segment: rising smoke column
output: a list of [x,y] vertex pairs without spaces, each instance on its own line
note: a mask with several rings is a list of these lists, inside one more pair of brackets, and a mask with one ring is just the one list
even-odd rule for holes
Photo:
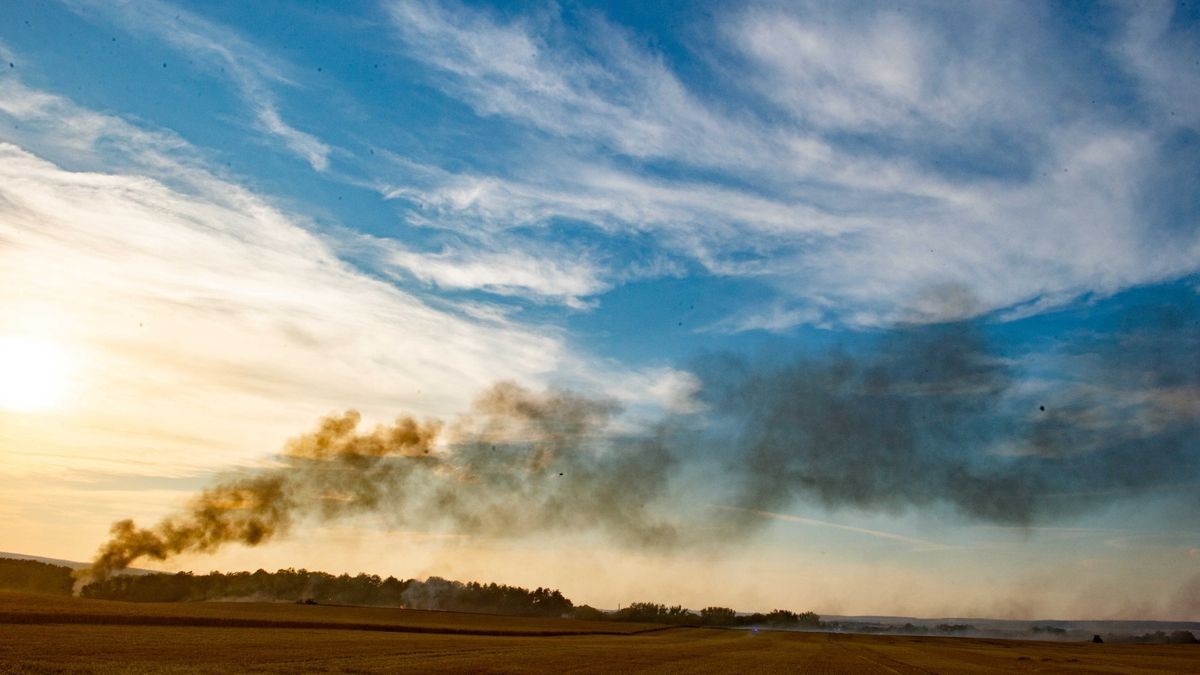
[[667,545],[676,538],[672,525],[654,518],[645,506],[660,498],[671,459],[664,446],[645,437],[623,439],[603,433],[617,408],[610,402],[552,390],[538,394],[510,383],[500,383],[481,395],[471,412],[448,425],[406,417],[367,432],[359,431],[360,416],[353,411],[323,419],[315,432],[295,438],[286,445],[277,467],[222,481],[198,494],[185,509],[148,528],[138,528],[130,519],[114,523],[109,541],[99,551],[88,574],[94,580],[103,580],[142,557],[160,560],[185,552],[209,553],[229,543],[253,546],[285,534],[301,519],[333,520],[360,513],[379,513],[394,525],[448,526],[459,532],[511,536],[564,529],[596,530],[638,545]]
[[169,516],[152,528],[139,528],[129,519],[113,524],[110,539],[99,551],[88,573],[96,580],[103,580],[141,557],[162,560],[183,552],[211,553],[229,542],[253,546],[288,532],[297,517],[313,513],[327,519],[377,509],[391,486],[422,464],[431,464],[429,456],[441,425],[404,418],[365,434],[356,433],[361,417],[354,411],[324,419],[316,432],[290,440],[282,456],[283,466],[264,470],[255,475],[224,480],[198,494],[182,512]]

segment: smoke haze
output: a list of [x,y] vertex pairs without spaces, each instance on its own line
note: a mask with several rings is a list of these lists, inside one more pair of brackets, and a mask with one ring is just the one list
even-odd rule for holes
[[737,505],[750,510],[775,510],[803,498],[834,508],[845,506],[889,513],[941,503],[972,519],[1009,525],[1028,525],[1079,512],[1097,503],[1200,481],[1200,309],[1195,300],[1189,304],[1129,308],[1114,319],[1127,327],[1101,343],[1091,336],[1073,336],[1058,353],[1038,357],[1053,359],[1061,380],[1034,388],[1018,359],[1000,355],[978,324],[964,323],[894,330],[881,338],[865,357],[842,353],[796,360],[783,366],[755,364],[729,357],[707,358],[695,368],[704,383],[701,395],[737,450],[730,468],[738,480]]
[[1200,309],[1193,303],[1129,308],[1113,319],[1126,328],[1100,341],[1077,335],[1043,358],[1055,362],[1060,378],[1034,388],[1020,358],[999,353],[981,324],[970,322],[893,329],[865,348],[770,362],[711,355],[696,362],[698,413],[671,414],[641,433],[618,433],[612,421],[621,411],[612,401],[560,390],[535,392],[511,383],[499,383],[481,395],[470,412],[447,423],[404,417],[368,432],[354,411],[322,419],[316,431],[289,441],[276,467],[221,482],[197,495],[186,509],[147,529],[120,520],[97,556],[91,574],[100,580],[143,557],[161,560],[183,552],[211,552],[230,542],[252,546],[285,534],[303,519],[333,520],[360,513],[380,513],[388,523],[507,538],[557,532],[595,533],[625,547],[719,546],[744,540],[765,522],[756,512],[784,509],[798,501],[884,512],[941,506],[972,520],[1024,527],[1080,512],[1095,504],[1200,481]]
[[210,553],[230,542],[253,546],[287,533],[300,518],[337,519],[365,512],[379,512],[395,525],[448,526],[461,533],[513,536],[565,529],[599,530],[620,541],[640,546],[664,546],[675,542],[674,529],[654,516],[650,507],[665,487],[670,459],[665,448],[648,437],[616,439],[602,435],[616,409],[612,403],[554,390],[538,394],[509,383],[499,383],[479,397],[472,412],[449,425],[405,417],[370,431],[360,431],[360,415],[354,411],[322,420],[317,430],[288,442],[278,467],[219,483],[195,496],[186,509],[149,528],[139,528],[129,519],[113,524],[111,540],[97,554],[90,575],[102,580],[141,557],[162,560],[183,552]]

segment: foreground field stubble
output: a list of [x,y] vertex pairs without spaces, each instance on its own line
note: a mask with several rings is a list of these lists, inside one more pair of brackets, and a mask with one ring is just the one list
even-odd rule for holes
[[[495,616],[355,608],[299,607],[251,603],[231,605],[191,604],[146,606],[66,600],[40,602],[29,596],[0,595],[0,670],[7,672],[548,672],[800,672],[829,673],[1092,672],[1099,673],[1200,672],[1200,649],[1187,645],[1102,645],[970,639],[740,631],[681,628],[634,634],[532,636],[389,632],[349,627],[386,621],[385,616],[403,617],[409,627],[423,624],[440,631],[490,626],[500,632],[523,628],[536,631],[590,629],[598,626],[633,631],[647,627],[630,624],[585,624],[568,620],[522,620]],[[208,621],[217,618],[270,620],[304,614],[322,627],[342,622],[342,628],[197,626],[120,624],[123,616],[137,623],[168,609],[177,622],[192,616]],[[60,612],[62,620],[83,623],[56,623],[48,610]],[[96,615],[111,623],[86,623]]]

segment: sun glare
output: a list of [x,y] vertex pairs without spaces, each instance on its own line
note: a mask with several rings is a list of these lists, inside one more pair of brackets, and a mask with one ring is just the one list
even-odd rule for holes
[[24,337],[0,336],[0,410],[27,412],[53,409],[61,404],[65,396],[68,382],[68,359],[64,350],[52,342]]

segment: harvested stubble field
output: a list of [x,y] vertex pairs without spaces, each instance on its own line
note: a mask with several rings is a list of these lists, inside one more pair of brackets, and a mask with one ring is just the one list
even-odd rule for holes
[[1200,649],[1189,645],[1103,645],[952,638],[874,636],[685,628],[375,608],[308,606],[259,603],[131,604],[0,592],[0,669],[6,672],[364,672],[387,671],[442,672],[797,672],[830,673],[1090,672],[1103,673],[1200,672]]

